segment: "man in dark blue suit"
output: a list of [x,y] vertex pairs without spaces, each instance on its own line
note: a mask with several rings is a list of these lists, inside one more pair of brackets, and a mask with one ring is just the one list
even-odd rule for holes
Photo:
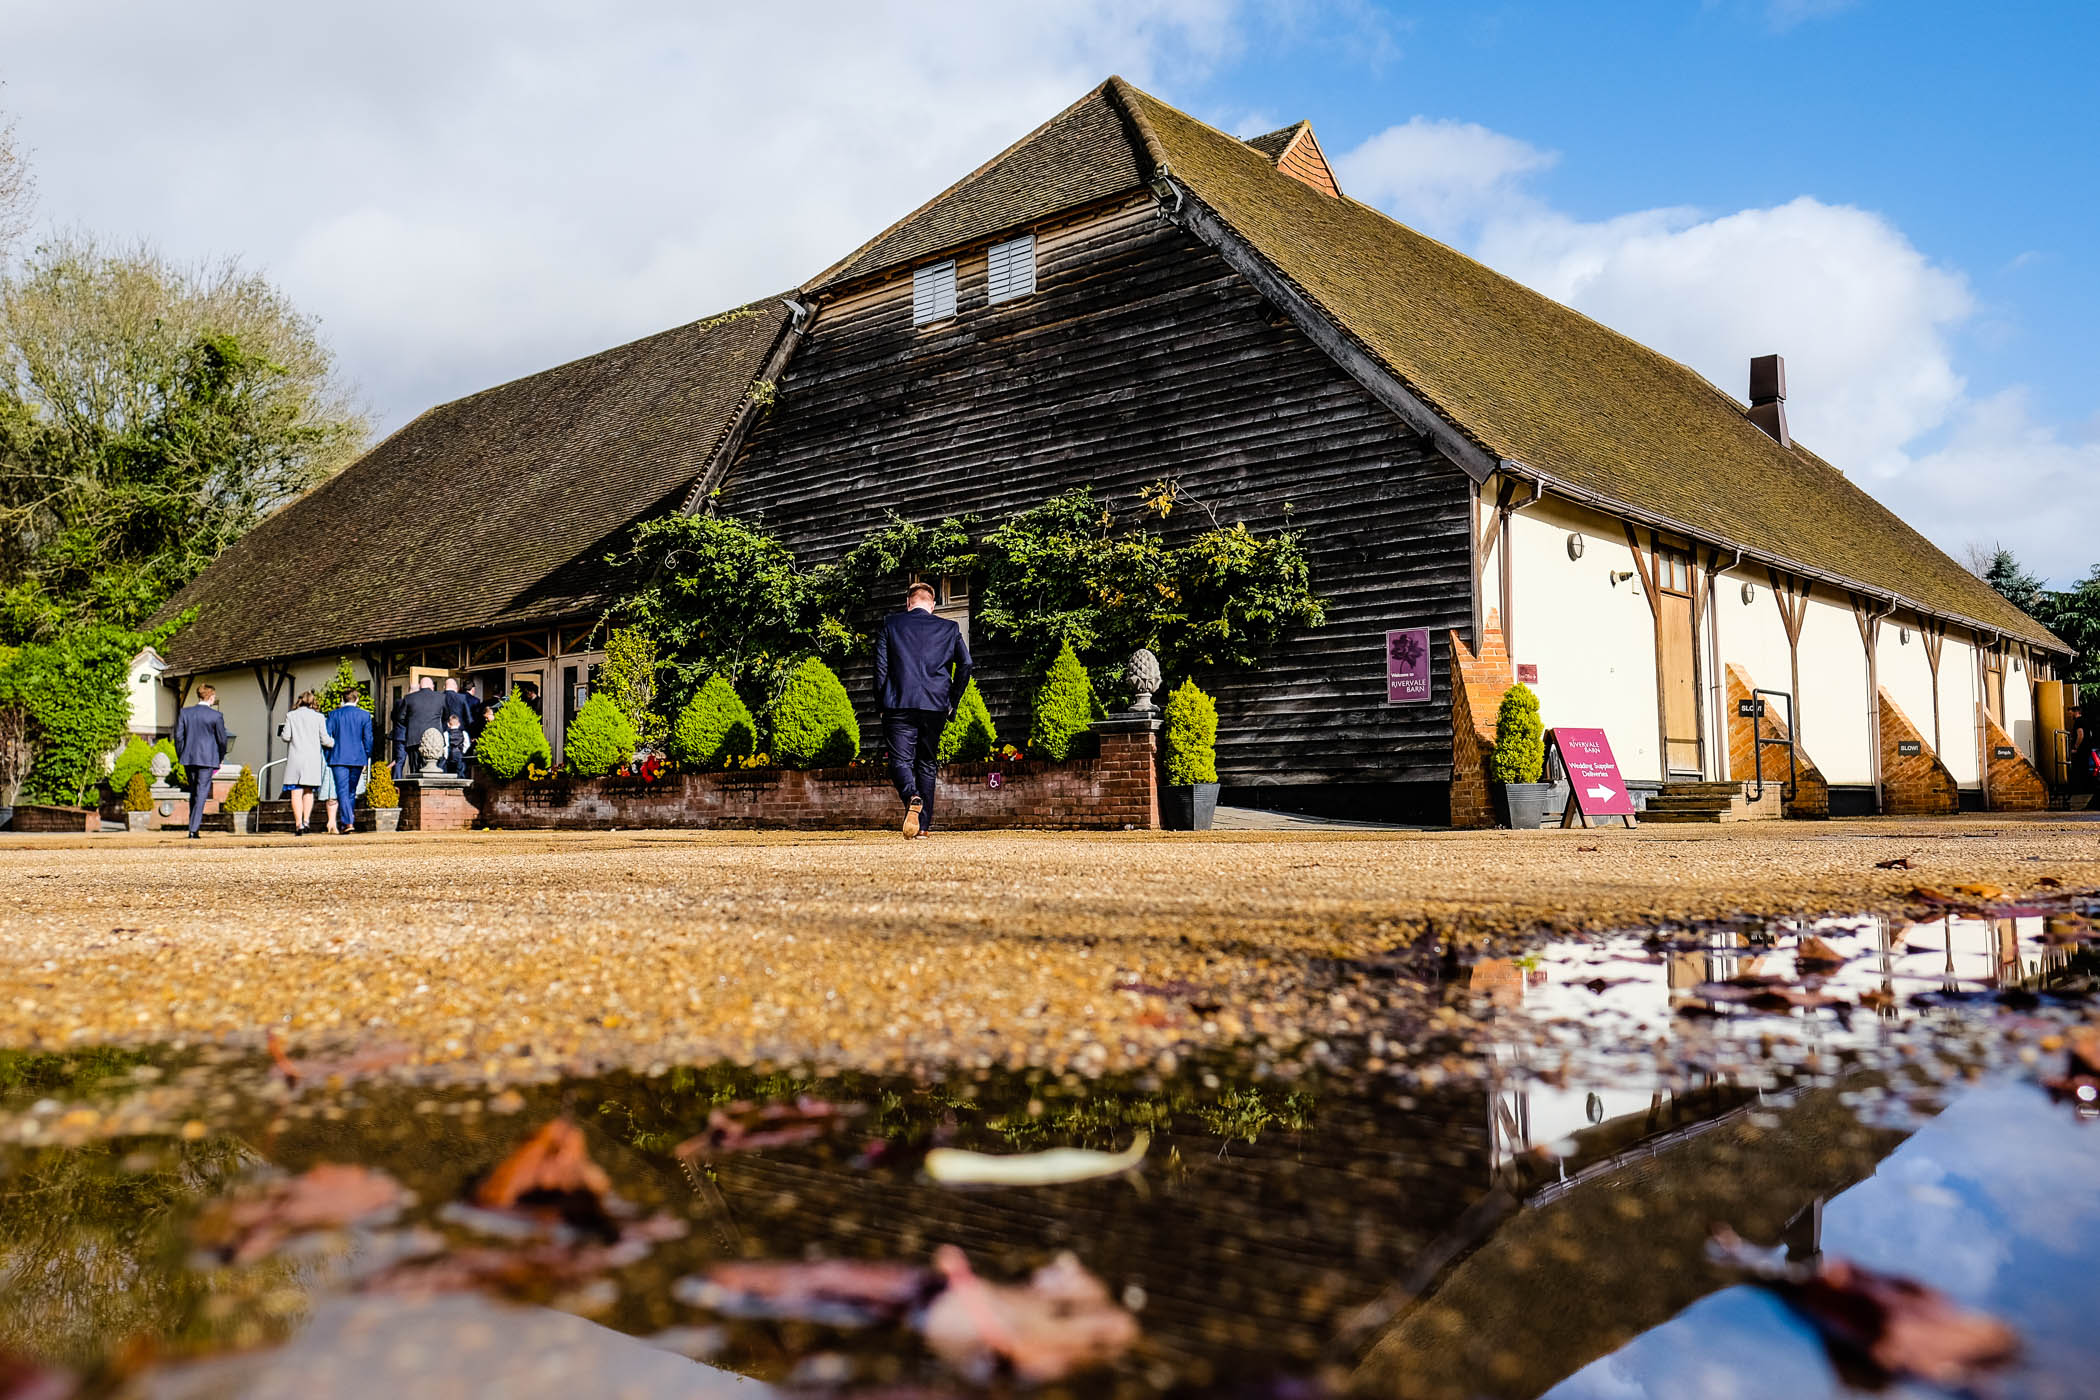
[[904,611],[887,618],[875,651],[875,689],[884,720],[884,733],[893,783],[906,806],[902,829],[906,838],[919,838],[932,828],[939,744],[944,729],[969,682],[972,666],[967,644],[957,623],[934,615],[935,591],[922,581],[907,590]]
[[360,705],[361,691],[354,687],[345,694],[342,703],[326,716],[326,729],[333,742],[327,753],[336,795],[335,833],[344,834],[354,830],[354,806],[359,776],[372,757],[374,745],[374,729],[371,715]]
[[186,771],[189,779],[188,839],[200,839],[200,826],[204,805],[212,790],[212,781],[230,746],[230,738],[222,715],[217,711],[215,687],[208,683],[198,686],[196,703],[186,707],[178,714],[173,734],[178,761]]

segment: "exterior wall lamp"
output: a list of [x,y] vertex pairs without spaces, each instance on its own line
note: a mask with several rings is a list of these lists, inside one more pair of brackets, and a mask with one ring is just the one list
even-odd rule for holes
[[1633,571],[1613,571],[1610,576],[1610,580],[1613,587],[1634,577]]
[[1756,597],[1756,588],[1754,583],[1746,581],[1741,585],[1740,594],[1742,603],[1747,606],[1753,603]]
[[1585,539],[1579,532],[1571,532],[1567,537],[1566,546],[1568,556],[1571,561],[1582,559],[1585,550]]

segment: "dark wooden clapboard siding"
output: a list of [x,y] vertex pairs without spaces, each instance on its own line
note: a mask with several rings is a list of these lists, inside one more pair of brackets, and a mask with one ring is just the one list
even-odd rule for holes
[[[909,273],[826,301],[779,387],[778,406],[751,434],[725,478],[719,509],[763,518],[808,559],[832,558],[895,510],[920,522],[971,512],[992,519],[1085,483],[1127,518],[1142,487],[1170,475],[1226,522],[1303,529],[1330,622],[1287,640],[1260,671],[1200,675],[1220,700],[1220,775],[1230,784],[1444,781],[1451,761],[1444,630],[1469,622],[1468,484],[1461,473],[1342,374],[1206,246],[1160,220],[1143,196],[1039,231],[1037,294],[987,308],[983,249],[958,259],[961,312],[955,320],[922,330],[911,326]],[[1412,624],[1432,627],[1437,698],[1425,706],[1384,705],[1383,631]],[[982,687],[1005,736],[1024,733],[1029,679],[1017,674],[1016,658],[977,636]],[[1205,529],[1205,513],[1189,505],[1166,522],[1170,533]],[[871,724],[864,669],[846,676]]]

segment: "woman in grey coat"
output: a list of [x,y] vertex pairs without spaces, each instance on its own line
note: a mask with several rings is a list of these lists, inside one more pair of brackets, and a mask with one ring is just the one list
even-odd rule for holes
[[333,746],[333,740],[326,730],[325,720],[318,708],[316,693],[310,690],[300,694],[293,708],[279,727],[279,737],[289,745],[283,782],[290,793],[296,834],[304,835],[314,806],[315,793],[328,776],[323,750]]

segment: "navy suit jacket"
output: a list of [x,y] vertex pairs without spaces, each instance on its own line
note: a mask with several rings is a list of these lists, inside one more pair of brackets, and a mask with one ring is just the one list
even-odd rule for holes
[[875,686],[878,703],[884,712],[910,710],[952,713],[969,682],[972,666],[969,650],[958,624],[921,609],[910,609],[887,617],[875,651]]
[[221,765],[231,741],[223,717],[216,708],[199,703],[184,708],[178,715],[173,734],[178,762],[194,777],[207,777]]
[[446,718],[456,715],[460,718],[462,727],[471,729],[471,718],[474,705],[472,697],[463,692],[455,691],[442,691],[443,713]]
[[344,703],[326,716],[326,728],[334,742],[327,759],[331,767],[362,767],[371,760],[374,744],[374,730],[371,715],[360,706]]

